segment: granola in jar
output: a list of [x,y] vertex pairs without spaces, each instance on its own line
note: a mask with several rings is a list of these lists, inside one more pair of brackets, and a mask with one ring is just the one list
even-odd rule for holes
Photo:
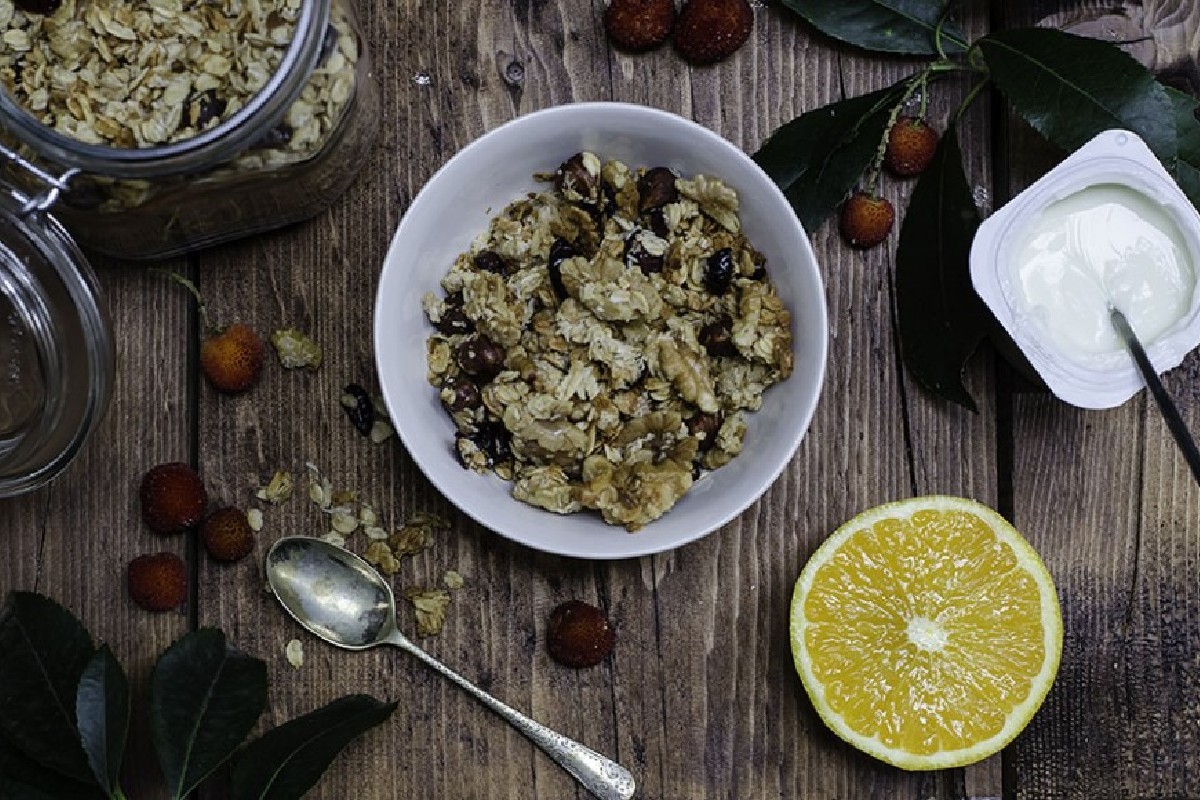
[[741,452],[746,434],[745,412],[760,408],[764,392],[793,371],[791,318],[768,277],[764,258],[742,234],[736,192],[710,176],[681,177],[664,168],[636,169],[583,152],[565,161],[555,173],[537,176],[553,186],[511,203],[454,263],[441,283],[445,296],[425,295],[422,307],[436,330],[427,340],[427,376],[456,425],[456,451],[464,467],[512,480],[514,498],[559,514],[597,510],[606,522],[635,531],[671,509],[703,472],[724,466]]
[[[133,150],[160,150],[241,129],[249,132],[235,150],[184,166],[172,159],[161,174],[113,172],[79,161],[84,171],[74,179],[55,212],[82,243],[108,253],[135,258],[162,257],[296,221],[322,210],[350,181],[377,129],[378,102],[348,0],[155,0],[128,4],[113,0],[64,0],[37,4],[0,0],[0,87],[44,127],[84,146]],[[276,84],[277,73],[296,76]]]

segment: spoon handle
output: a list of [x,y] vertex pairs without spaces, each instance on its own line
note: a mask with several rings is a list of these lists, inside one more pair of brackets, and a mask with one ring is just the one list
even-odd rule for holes
[[630,772],[619,764],[529,718],[481,689],[431,656],[397,631],[384,640],[408,652],[458,685],[507,721],[573,776],[589,791],[601,800],[629,800],[635,793],[635,782]]

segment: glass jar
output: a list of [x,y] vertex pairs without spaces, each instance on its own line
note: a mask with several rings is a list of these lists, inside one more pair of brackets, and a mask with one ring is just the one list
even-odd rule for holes
[[[25,17],[47,44],[46,54],[28,55],[6,75],[0,54],[0,76],[16,93],[0,92],[0,128],[9,141],[50,171],[74,170],[55,211],[57,217],[83,247],[127,259],[164,258],[296,222],[324,210],[346,189],[366,159],[378,129],[379,98],[358,25],[348,0],[227,0],[223,3],[195,3],[173,0],[129,4],[67,0],[50,18]],[[159,58],[149,51],[141,28],[164,24],[161,15],[177,15],[170,24],[186,28],[225,18],[206,9],[213,6],[239,10],[235,25],[261,24],[253,36],[240,29],[214,31],[214,45],[203,37],[185,47],[171,41],[176,64],[162,76],[126,62]],[[138,109],[121,77],[135,84],[156,81],[157,103]],[[6,180],[34,193],[26,176],[9,170]],[[60,51],[74,71],[53,63]],[[105,37],[130,51],[115,54]]]
[[[145,259],[168,257],[305,219],[327,208],[354,178],[376,136],[379,114],[378,94],[349,0],[156,0],[133,4],[110,0],[63,0],[57,12],[32,24],[52,26],[53,56],[80,47],[81,58],[112,58],[117,51],[87,26],[96,25],[119,40],[144,46],[147,21],[131,19],[134,14],[181,14],[188,7],[201,16],[223,7],[262,13],[269,30],[260,44],[276,45],[277,57],[252,68],[242,97],[224,100],[211,87],[216,74],[231,70],[230,59],[204,62],[204,75],[171,69],[163,80],[179,80],[167,103],[151,105],[134,141],[107,141],[109,115],[123,97],[150,73],[127,74],[135,60],[118,53],[109,69],[82,72],[86,81],[105,83],[67,97],[72,114],[52,113],[46,101],[77,77],[48,61],[13,69],[13,52],[33,52],[34,41],[23,27],[32,23],[10,0],[0,2],[0,499],[36,489],[61,473],[95,430],[108,404],[115,352],[93,272],[76,244],[122,258]],[[237,26],[225,33],[234,62],[255,34]],[[201,43],[192,59],[220,55],[220,48]],[[58,0],[17,0],[24,6],[57,6]],[[197,18],[179,18],[181,29],[196,28]]]

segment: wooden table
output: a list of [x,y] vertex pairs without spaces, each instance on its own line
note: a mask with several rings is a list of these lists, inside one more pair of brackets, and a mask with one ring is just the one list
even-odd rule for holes
[[[603,3],[584,0],[403,0],[362,9],[384,97],[382,140],[355,185],[330,211],[300,226],[167,263],[197,281],[217,319],[247,321],[264,333],[289,325],[310,331],[326,350],[326,364],[315,374],[286,373],[270,363],[258,388],[236,399],[217,395],[197,374],[197,313],[185,292],[139,267],[96,260],[115,328],[118,364],[111,411],[92,443],[64,476],[44,491],[0,504],[0,591],[33,588],[75,609],[99,639],[108,641],[144,690],[154,656],[196,626],[220,626],[242,648],[269,663],[272,699],[262,724],[276,724],[352,691],[400,701],[392,721],[348,748],[310,797],[481,800],[582,797],[572,780],[509,727],[436,675],[395,651],[344,654],[305,636],[263,591],[259,556],[279,535],[325,531],[320,514],[301,497],[268,512],[254,558],[218,567],[188,537],[156,538],[140,520],[135,487],[146,468],[180,459],[198,466],[215,501],[245,506],[274,470],[316,462],[339,488],[355,489],[391,523],[422,509],[450,515],[454,529],[402,568],[397,585],[435,584],[450,567],[466,576],[442,635],[423,641],[429,651],[543,722],[619,759],[636,773],[642,797],[660,800],[1048,798],[1135,799],[1200,797],[1200,594],[1200,495],[1155,408],[1142,396],[1109,412],[1083,412],[1029,390],[988,350],[972,364],[968,384],[983,408],[977,415],[933,399],[914,384],[899,363],[893,311],[892,247],[853,253],[827,224],[813,234],[830,307],[831,345],[825,392],[808,435],[780,481],[739,519],[697,543],[657,557],[595,564],[542,555],[509,543],[457,514],[427,483],[400,444],[371,445],[347,424],[337,398],[348,381],[375,388],[370,316],[376,279],[389,238],[413,195],[441,163],[480,134],[524,112],[574,100],[618,99],[662,107],[695,119],[751,152],[779,125],[811,107],[892,83],[913,66],[838,48],[779,7],[758,7],[754,38],[736,57],[714,68],[688,69],[669,48],[637,58],[614,54],[600,35]],[[1032,725],[1003,755],[968,769],[906,775],[858,753],[834,738],[816,717],[790,664],[786,609],[803,561],[841,521],[876,503],[935,491],[975,497],[1008,515],[1042,553],[1058,584],[1065,621],[1065,647],[1059,680]],[[1048,166],[1029,130],[990,117],[984,102],[964,133],[970,180],[989,192],[993,207]],[[601,667],[574,672],[549,661],[542,642],[548,610],[571,597],[605,606],[620,631],[615,656]],[[182,553],[192,566],[191,596],[183,612],[154,615],[136,609],[124,592],[124,567],[133,556],[165,549]],[[1009,13],[998,3],[970,3],[968,29],[1033,22],[1062,5],[1042,2]],[[1200,431],[1200,361],[1193,357],[1166,378],[1191,427]],[[125,785],[132,798],[162,794],[141,722]],[[303,637],[307,661],[297,670],[286,661],[284,646]],[[944,120],[962,86],[939,98],[931,114]],[[911,187],[890,183],[887,190],[900,203]]]

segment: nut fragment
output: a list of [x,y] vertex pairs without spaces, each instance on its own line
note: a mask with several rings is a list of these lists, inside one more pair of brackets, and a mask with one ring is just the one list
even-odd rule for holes
[[282,503],[292,496],[294,485],[292,472],[284,470],[280,470],[275,472],[270,481],[256,492],[256,497],[260,500],[274,504]]
[[302,369],[315,370],[320,367],[323,360],[323,349],[311,338],[298,330],[289,328],[276,331],[271,335],[271,340],[281,364],[286,369]]
[[444,589],[426,589],[424,590],[410,590],[404,594],[414,608],[417,622],[417,635],[423,637],[439,634],[445,623],[446,611],[451,599],[450,594]]
[[301,641],[297,639],[292,639],[287,644],[285,648],[285,653],[288,663],[294,668],[298,669],[304,664],[304,656],[303,645]]

